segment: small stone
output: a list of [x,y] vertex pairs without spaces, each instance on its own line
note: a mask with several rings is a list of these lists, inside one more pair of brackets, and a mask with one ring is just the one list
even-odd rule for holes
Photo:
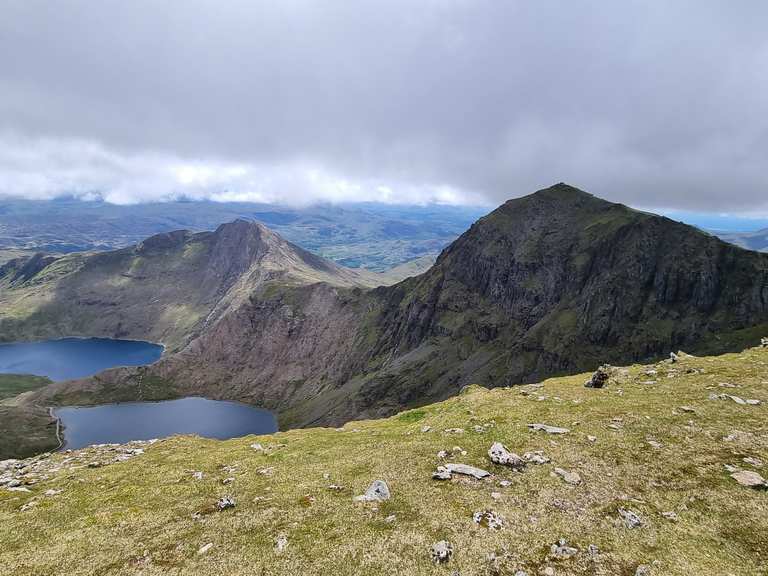
[[426,425],[421,428],[421,432],[423,433],[427,433],[431,431],[431,426]]
[[63,492],[59,489],[49,489],[43,494],[46,496],[50,497],[55,496]]
[[584,386],[588,388],[602,388],[609,383],[611,368],[611,365],[601,365],[591,377],[590,379],[585,382]]
[[447,458],[448,454],[449,453],[445,450],[442,450],[437,453],[437,457],[442,459]]
[[645,441],[647,441],[648,445],[655,449],[660,449],[663,447],[662,443],[650,438],[649,438]]
[[256,451],[263,451],[265,450],[261,443],[252,443],[250,446],[250,448]]
[[487,510],[480,512],[474,512],[473,517],[474,523],[492,530],[501,530],[504,526],[504,520],[499,514],[491,510]]
[[358,496],[355,497],[355,501],[365,501],[363,502],[382,501],[389,500],[391,496],[389,488],[385,481],[381,480],[375,480],[367,489],[364,495]]
[[285,550],[288,545],[288,537],[284,534],[280,534],[276,540],[275,548],[277,553],[281,553]]
[[629,529],[634,529],[643,526],[643,521],[639,515],[629,509],[619,508],[618,511],[619,515],[624,522],[625,526]]
[[544,567],[541,571],[542,576],[555,576],[556,573],[553,567]]
[[743,486],[753,488],[768,488],[768,484],[764,478],[759,473],[752,471],[745,471],[743,470],[732,473],[731,477]]
[[458,434],[462,434],[464,433],[464,429],[460,428],[449,428],[444,430],[445,433]]
[[390,515],[385,518],[385,522],[389,524],[394,523],[396,520],[396,515],[392,514],[393,515]]
[[661,513],[661,515],[668,520],[675,522],[678,521],[679,517],[677,513],[673,511],[666,511]]
[[499,500],[502,498],[502,494],[499,492],[491,492],[491,498],[495,500]]
[[198,549],[197,554],[199,555],[203,555],[207,553],[213,546],[213,542],[209,542]]
[[525,463],[522,458],[516,454],[512,453],[500,442],[494,442],[488,451],[489,458],[495,464],[507,466],[517,471],[522,471],[525,467]]
[[592,435],[588,435],[587,438],[589,442],[593,442],[593,443],[597,441],[597,437]]
[[551,546],[551,555],[554,559],[561,560],[569,559],[578,554],[578,549],[573,547],[568,546],[568,542],[564,539],[560,539],[557,543]]
[[445,466],[445,469],[452,474],[459,474],[472,476],[477,479],[481,479],[490,476],[490,472],[486,471],[482,469],[464,464],[450,463]]
[[437,470],[432,474],[432,479],[439,480],[450,480],[452,477],[451,473],[443,466],[438,466]]
[[344,486],[335,484],[332,484],[327,487],[327,489],[333,491],[342,491],[346,488]]
[[235,499],[229,496],[224,496],[218,500],[216,507],[220,511],[235,507]]
[[227,485],[232,483],[236,480],[235,479],[234,477],[228,477],[224,479],[223,478],[222,483],[223,485]]
[[587,549],[587,552],[589,556],[594,557],[598,555],[599,555],[599,549],[596,545],[592,544],[590,544]]
[[685,405],[679,407],[680,410],[687,413],[696,413],[696,409],[690,406]]
[[676,363],[679,359],[678,355],[673,352],[670,352],[670,356],[669,358],[671,363]]
[[571,485],[578,485],[582,482],[579,474],[575,472],[570,472],[565,470],[561,468],[554,468],[553,473],[554,474],[561,477],[565,482]]
[[512,482],[508,480],[501,480],[499,483],[500,486],[505,488],[508,487],[512,485]]
[[643,564],[638,566],[635,572],[635,576],[650,576],[651,574],[651,568],[649,565]]
[[450,542],[443,540],[432,545],[431,550],[431,555],[432,559],[436,564],[445,563],[449,561],[453,553],[453,548]]
[[766,348],[768,348],[768,337],[762,337],[760,343],[761,343],[761,347]]
[[202,480],[204,475],[202,471],[194,471],[192,474],[193,478],[196,480]]
[[743,457],[743,462],[757,468],[761,468],[763,465],[763,461],[759,459],[752,457]]
[[540,465],[545,464],[550,462],[550,458],[544,455],[542,451],[536,451],[532,452],[527,452],[523,454],[523,460],[529,463],[536,464]]
[[566,428],[559,427],[538,423],[528,424],[529,428],[535,431],[541,431],[545,432],[549,434],[566,434],[570,432],[570,430]]

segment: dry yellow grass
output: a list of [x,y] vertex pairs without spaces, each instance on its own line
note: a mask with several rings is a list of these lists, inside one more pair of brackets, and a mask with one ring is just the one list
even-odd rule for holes
[[[603,390],[584,389],[585,375],[547,380],[543,386],[490,390],[471,388],[458,397],[384,420],[349,423],[343,430],[309,429],[221,442],[188,437],[161,440],[130,461],[97,468],[65,469],[31,486],[32,493],[0,491],[0,573],[11,575],[145,574],[268,575],[514,574],[522,569],[532,576],[551,566],[557,575],[634,575],[640,564],[650,565],[650,574],[667,576],[712,575],[751,576],[768,573],[768,493],[739,486],[724,467],[725,463],[761,472],[742,460],[747,456],[768,462],[768,349],[753,349],[737,354],[660,363],[651,377],[638,365]],[[494,474],[487,480],[432,481],[431,474],[442,461],[436,452],[456,446],[467,452],[448,459],[485,468]],[[517,454],[540,449],[553,461],[519,473],[490,463],[486,451],[497,439]],[[388,482],[393,498],[378,504],[352,502],[374,478]],[[473,512],[491,509],[505,517],[505,529],[493,532],[472,522]],[[445,538],[455,547],[450,563],[435,566],[430,559],[430,545]],[[580,552],[568,561],[549,558],[550,546],[563,537]],[[643,527],[628,530],[618,517],[618,507],[630,508],[644,519]],[[553,436],[527,429],[534,421],[571,428],[569,435]],[[582,483],[573,487],[551,473],[555,466],[579,473]],[[764,401],[756,407],[708,397],[723,393]],[[221,512],[211,511],[219,496],[233,495],[237,506]],[[279,554],[275,542],[283,534],[288,546]],[[666,519],[662,512],[676,512],[678,521]],[[586,551],[591,543],[601,550],[594,556]],[[48,489],[63,490],[56,496],[43,496]],[[444,432],[448,428],[464,428],[464,434]],[[260,442],[267,450],[252,450],[251,443]],[[345,486],[341,491],[328,490],[330,484]],[[191,472],[203,471],[203,479],[197,481]],[[59,462],[67,455],[55,454],[50,461]],[[486,432],[475,432],[474,426],[489,426]],[[650,446],[649,439],[662,443],[661,449]],[[30,500],[39,504],[21,512]]]

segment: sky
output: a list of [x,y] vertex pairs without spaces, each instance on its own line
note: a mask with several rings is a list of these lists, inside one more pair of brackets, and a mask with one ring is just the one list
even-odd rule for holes
[[613,201],[653,209],[768,217],[768,2],[757,0],[502,1],[494,0],[217,1],[211,0],[3,0],[0,18],[0,195],[41,199],[70,196],[127,204],[179,198],[293,203],[365,201],[493,205],[563,181]]

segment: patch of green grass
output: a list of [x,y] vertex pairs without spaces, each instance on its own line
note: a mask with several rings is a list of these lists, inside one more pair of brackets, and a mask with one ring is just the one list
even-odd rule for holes
[[[765,573],[767,565],[768,504],[767,493],[738,486],[723,466],[727,464],[755,469],[742,460],[746,455],[768,463],[768,349],[756,349],[717,357],[684,357],[677,363],[662,362],[649,367],[630,366],[604,389],[585,389],[586,374],[548,379],[541,385],[487,390],[473,385],[454,398],[385,419],[349,423],[341,429],[307,429],[222,441],[180,436],[160,441],[132,460],[95,469],[65,467],[63,453],[49,457],[61,470],[31,486],[31,493],[0,493],[0,574],[330,574],[337,576],[406,574],[444,576],[456,571],[465,576],[527,572],[533,576],[545,567],[553,567],[557,576],[632,576],[640,564],[652,564],[654,575],[727,574],[746,576]],[[550,464],[528,466],[522,474],[489,462],[487,450],[497,440],[518,454],[541,449],[551,460]],[[444,461],[436,453],[458,446],[462,450],[447,460],[486,468],[493,476],[481,481],[461,478],[438,483],[430,475]],[[353,502],[375,478],[388,482],[393,499],[377,505]],[[491,509],[504,516],[506,529],[493,532],[472,522],[473,512]],[[428,553],[432,542],[447,538],[456,551],[448,565],[434,566]],[[548,558],[549,547],[562,537],[581,551],[569,561]],[[618,517],[618,507],[630,508],[644,519],[643,527],[629,531]],[[223,495],[232,495],[237,503],[234,509],[193,517],[196,511],[207,510]],[[558,437],[530,431],[527,424],[535,422],[567,427],[571,432]],[[721,392],[764,401],[756,407],[708,397]],[[579,473],[582,483],[572,487],[551,473],[556,466]],[[279,535],[286,535],[289,546],[280,554],[274,546]],[[601,549],[595,560],[585,552],[590,543]],[[204,480],[193,480],[190,470],[203,471]],[[679,519],[671,522],[661,514],[673,510]],[[23,512],[19,509],[32,499],[39,505]],[[43,496],[52,487],[63,491],[55,497]],[[263,444],[265,452],[249,448],[254,441]],[[214,543],[206,554],[197,554],[201,546]],[[660,449],[649,445],[648,438],[662,443]],[[329,490],[330,483],[344,486],[341,491]]]
[[0,400],[13,397],[25,392],[37,389],[50,384],[51,380],[45,377],[25,374],[0,374]]

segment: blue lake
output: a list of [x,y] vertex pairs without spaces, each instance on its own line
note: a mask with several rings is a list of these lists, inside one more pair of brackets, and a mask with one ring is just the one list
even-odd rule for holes
[[0,373],[33,374],[48,377],[55,381],[86,377],[115,366],[132,366],[149,364],[159,359],[163,352],[163,347],[149,342],[92,338],[83,339],[75,338],[6,344],[0,344]]
[[273,414],[268,411],[236,402],[210,400],[202,398],[192,397],[176,400],[157,402],[125,403],[86,407],[67,407],[55,409],[55,413],[64,427],[64,449],[78,449],[92,444],[111,443],[123,443],[133,440],[145,440],[179,434],[194,434],[209,438],[225,439],[253,434],[265,434],[277,431],[277,422]]

